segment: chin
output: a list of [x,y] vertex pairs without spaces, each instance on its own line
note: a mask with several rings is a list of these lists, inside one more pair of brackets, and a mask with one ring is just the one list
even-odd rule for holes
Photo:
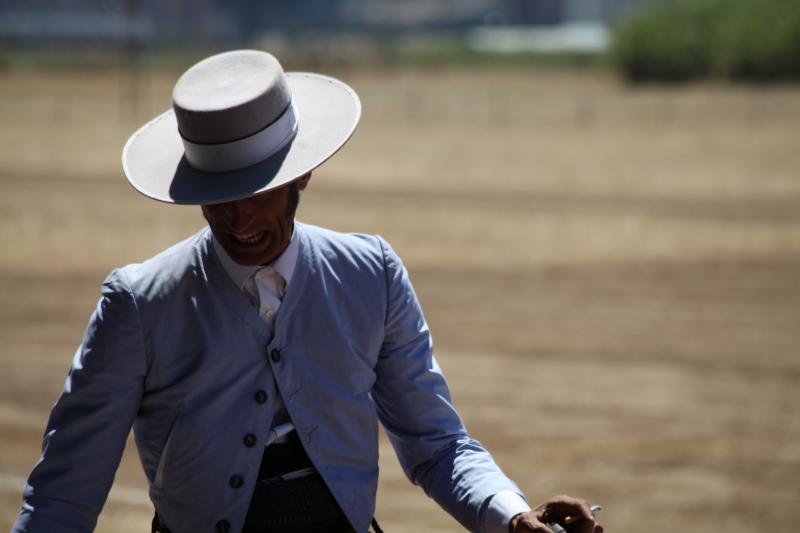
[[268,254],[263,253],[261,254],[229,254],[231,258],[236,262],[242,265],[247,266],[257,266],[265,264],[270,262],[273,258]]

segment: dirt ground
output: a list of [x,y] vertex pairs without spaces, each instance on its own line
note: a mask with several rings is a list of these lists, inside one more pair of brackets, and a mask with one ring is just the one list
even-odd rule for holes
[[[349,146],[316,173],[301,206],[301,219],[341,230],[381,233],[405,259],[434,334],[438,356],[465,422],[534,503],[556,493],[575,494],[605,506],[601,516],[607,531],[634,532],[796,531],[800,513],[800,158],[800,86],[754,87],[718,85],[630,88],[601,72],[483,70],[334,72],[355,86],[365,104],[363,122]],[[18,512],[23,481],[38,456],[42,431],[105,275],[115,266],[144,259],[202,226],[198,208],[167,206],[141,198],[126,184],[120,169],[120,150],[129,134],[168,105],[175,73],[92,72],[0,73],[0,515],[0,527],[10,526]],[[391,449],[383,443],[377,517],[386,531],[458,531],[460,527],[403,477]],[[129,446],[96,530],[115,533],[148,531],[152,512],[133,444]]]

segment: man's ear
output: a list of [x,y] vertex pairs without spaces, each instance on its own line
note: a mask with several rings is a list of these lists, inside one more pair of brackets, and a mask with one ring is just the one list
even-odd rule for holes
[[309,182],[311,178],[312,173],[308,171],[308,173],[304,175],[297,179],[298,187],[299,191],[304,191],[308,185]]

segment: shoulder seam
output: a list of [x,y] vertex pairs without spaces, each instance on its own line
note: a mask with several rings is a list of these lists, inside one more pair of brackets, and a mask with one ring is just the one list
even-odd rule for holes
[[152,363],[152,355],[148,348],[148,344],[145,340],[145,334],[137,299],[129,280],[123,269],[117,269],[116,272],[119,279],[124,285],[124,289],[128,294],[133,304],[140,333],[140,337],[142,345],[142,349],[145,354],[147,373],[149,373]]
[[390,285],[388,277],[388,269],[386,257],[386,252],[383,239],[378,235],[374,236],[378,244],[381,254],[384,281],[385,285],[385,291],[386,303],[384,313],[384,327],[386,326],[389,317],[390,293]]

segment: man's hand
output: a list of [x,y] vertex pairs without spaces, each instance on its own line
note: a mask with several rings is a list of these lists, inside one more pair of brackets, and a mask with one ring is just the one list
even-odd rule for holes
[[553,498],[529,512],[516,515],[512,518],[509,524],[509,532],[514,533],[552,533],[552,529],[546,524],[555,522],[563,525],[567,517],[571,517],[571,524],[567,530],[572,533],[603,533],[603,529],[595,519],[585,501],[562,495]]

